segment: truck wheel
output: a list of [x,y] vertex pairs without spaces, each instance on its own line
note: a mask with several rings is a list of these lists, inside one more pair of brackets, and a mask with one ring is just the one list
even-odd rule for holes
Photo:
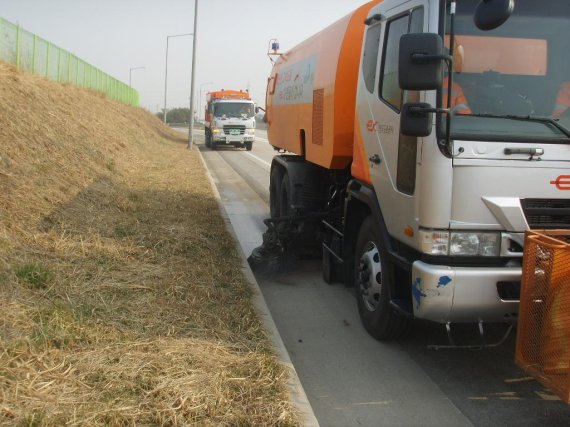
[[270,212],[270,217],[275,218],[279,216],[281,210],[279,201],[281,196],[281,183],[282,179],[280,167],[273,167],[271,171],[270,178],[269,198]]
[[380,244],[380,233],[373,216],[369,215],[361,225],[355,249],[354,276],[355,289],[358,309],[361,320],[368,333],[378,340],[391,340],[403,338],[411,331],[412,319],[399,315],[390,304],[390,290],[393,278],[391,273],[386,251]]
[[245,142],[245,147],[247,151],[251,151],[252,149],[252,144],[254,144],[250,141],[251,142]]
[[280,210],[279,216],[289,216],[293,214],[291,205],[292,203],[291,197],[292,195],[290,190],[289,175],[288,173],[285,173],[282,180],[280,188],[279,205],[279,212]]

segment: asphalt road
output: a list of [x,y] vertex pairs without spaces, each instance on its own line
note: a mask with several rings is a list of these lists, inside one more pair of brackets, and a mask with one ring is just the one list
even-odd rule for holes
[[[321,426],[570,426],[570,406],[565,405],[537,382],[525,375],[514,363],[515,331],[501,346],[483,350],[429,350],[428,345],[447,343],[444,328],[440,325],[417,321],[412,338],[400,343],[381,343],[368,336],[359,322],[353,291],[340,284],[328,285],[321,280],[319,261],[291,263],[284,272],[268,277],[257,277],[265,299]],[[231,148],[212,151],[201,145],[203,138],[198,132],[196,140],[215,182],[243,250],[247,254],[260,243],[264,227],[262,219],[268,216],[269,166],[274,153],[264,131],[258,130],[253,150],[249,152]],[[453,331],[457,342],[478,343],[475,327]],[[490,327],[490,339],[496,339],[505,331],[501,325]]]

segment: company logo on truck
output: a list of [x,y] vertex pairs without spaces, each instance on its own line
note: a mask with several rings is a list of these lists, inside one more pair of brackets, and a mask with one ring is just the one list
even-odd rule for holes
[[313,56],[309,58],[298,62],[280,72],[277,78],[274,101],[275,104],[290,104],[311,103],[313,94],[313,86],[315,67],[317,57]]
[[377,132],[381,134],[387,135],[391,135],[394,134],[394,127],[390,125],[386,125],[380,124],[377,121],[373,120],[368,120],[367,124],[367,128],[368,132]]
[[561,175],[556,178],[556,180],[549,181],[551,182],[549,183],[555,185],[558,190],[570,190],[570,175]]

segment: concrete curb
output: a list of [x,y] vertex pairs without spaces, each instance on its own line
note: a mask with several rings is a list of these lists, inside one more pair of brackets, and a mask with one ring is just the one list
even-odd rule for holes
[[227,229],[237,244],[237,249],[241,258],[243,271],[246,278],[251,285],[254,292],[253,303],[260,317],[265,330],[268,334],[276,354],[280,361],[287,369],[289,373],[288,385],[290,398],[292,402],[299,412],[301,420],[304,426],[311,427],[318,427],[319,424],[292,362],[277,328],[271,315],[257,281],[247,261],[247,258],[238,242],[238,238],[232,225],[228,214],[222,201],[214,180],[198,147],[194,147],[198,152],[213,191],[223,219]]

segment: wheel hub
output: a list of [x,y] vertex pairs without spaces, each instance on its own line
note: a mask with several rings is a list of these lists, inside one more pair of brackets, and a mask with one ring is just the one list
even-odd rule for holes
[[358,280],[359,292],[366,308],[370,311],[375,311],[380,303],[380,295],[382,284],[382,275],[379,251],[375,243],[369,242],[365,247],[364,251],[360,257],[358,275]]

